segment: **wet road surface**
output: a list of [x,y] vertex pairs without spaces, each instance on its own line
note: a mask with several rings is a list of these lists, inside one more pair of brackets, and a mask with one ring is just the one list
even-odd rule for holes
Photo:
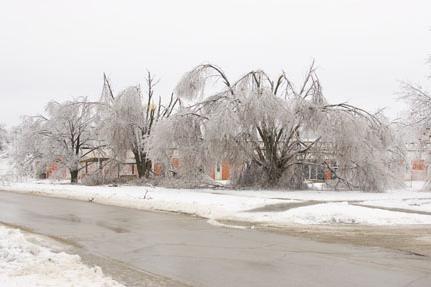
[[[322,243],[272,232],[257,230],[241,230],[211,226],[203,219],[177,214],[144,211],[77,201],[18,194],[7,192],[0,192],[0,222],[19,226],[38,233],[58,238],[71,244],[90,261],[92,257],[114,262],[118,265],[135,272],[142,272],[142,278],[149,276],[157,282],[157,275],[161,275],[160,286],[186,285],[193,286],[334,286],[431,286],[431,258],[377,248],[355,246],[351,245]],[[142,279],[142,284],[138,283],[134,286],[157,286],[149,284],[149,280]],[[104,269],[116,279],[115,270]]]

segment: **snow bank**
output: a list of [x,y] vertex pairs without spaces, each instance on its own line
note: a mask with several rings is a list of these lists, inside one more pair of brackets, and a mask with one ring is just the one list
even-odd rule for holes
[[431,216],[427,215],[415,214],[382,210],[351,205],[347,202],[330,203],[319,204],[291,209],[283,212],[267,212],[258,214],[249,212],[238,214],[237,218],[242,216],[243,220],[264,223],[270,225],[301,224],[354,224],[377,225],[393,225],[416,224],[431,224]]
[[115,187],[103,186],[90,186],[58,184],[15,183],[1,188],[5,190],[71,199],[75,199],[111,205],[141,209],[160,210],[186,213],[208,218],[218,218],[228,216],[232,216],[240,211],[253,209],[267,205],[290,202],[298,202],[295,200],[284,200],[237,195],[233,192],[230,194],[221,194],[216,190],[208,191],[180,189],[170,189],[158,187],[126,186]]
[[[65,184],[27,183],[13,183],[1,189],[11,191],[87,201],[111,205],[141,209],[179,212],[196,215],[209,219],[210,223],[218,225],[223,220],[254,222],[272,225],[306,224],[359,224],[382,225],[409,224],[431,224],[431,215],[421,214],[417,211],[429,211],[431,206],[431,193],[411,190],[393,191],[382,193],[347,192],[331,191],[287,191],[225,190],[197,189],[199,190],[171,189],[158,187],[128,186],[111,187],[107,186],[86,186]],[[395,206],[408,208],[410,213],[387,210],[385,208]],[[365,207],[360,204],[374,206],[378,208]]]
[[407,198],[397,199],[381,200],[367,201],[361,202],[361,204],[378,207],[401,209],[414,211],[418,211],[427,212],[431,213],[431,197],[427,197],[423,198]]
[[75,255],[70,255],[63,252],[55,252],[49,248],[38,245],[27,240],[23,233],[18,230],[0,226],[0,286],[5,287],[35,287],[41,286],[48,287],[77,286],[108,287],[122,287],[122,285],[108,277],[105,276],[99,267],[89,267],[83,264],[79,256]]
[[320,191],[312,190],[290,191],[280,191],[258,190],[218,190],[215,192],[222,194],[234,194],[240,196],[244,196],[262,198],[268,198],[285,199],[301,201],[305,201],[310,200],[327,202],[334,201],[359,201],[380,200],[384,201],[389,200],[403,200],[407,198],[431,198],[431,192],[418,191],[410,188],[399,190],[393,190],[380,193],[375,193],[356,191]]

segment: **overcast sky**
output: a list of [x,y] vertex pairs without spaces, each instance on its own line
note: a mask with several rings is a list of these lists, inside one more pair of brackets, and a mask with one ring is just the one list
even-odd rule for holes
[[18,123],[20,115],[41,113],[47,101],[54,99],[59,101],[84,96],[97,100],[101,92],[103,71],[108,73],[115,91],[143,81],[147,69],[155,73],[160,80],[157,92],[164,97],[170,93],[183,73],[200,63],[211,62],[223,68],[230,78],[234,80],[250,69],[263,69],[275,76],[282,69],[299,82],[311,62],[315,58],[326,98],[332,102],[346,101],[371,110],[388,106],[388,114],[394,116],[403,106],[396,100],[400,80],[426,84],[431,71],[426,62],[431,52],[431,0],[425,0],[283,0],[216,0],[92,1],[0,0],[0,121],[10,126]]

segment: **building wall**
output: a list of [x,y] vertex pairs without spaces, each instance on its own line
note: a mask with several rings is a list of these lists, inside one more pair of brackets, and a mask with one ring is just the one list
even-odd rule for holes
[[231,179],[231,166],[228,161],[224,161],[217,163],[213,164],[210,168],[210,177],[214,180],[226,181]]
[[411,143],[407,145],[406,162],[406,167],[405,180],[427,180],[429,173],[431,156],[431,147],[429,144]]

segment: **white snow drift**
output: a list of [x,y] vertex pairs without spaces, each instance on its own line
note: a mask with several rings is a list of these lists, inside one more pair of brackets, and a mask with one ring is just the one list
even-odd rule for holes
[[427,215],[415,214],[383,210],[363,207],[352,205],[347,202],[329,203],[319,204],[296,208],[291,209],[283,212],[241,213],[237,215],[236,219],[243,217],[243,220],[259,222],[265,223],[271,225],[284,225],[293,223],[298,224],[356,224],[379,225],[412,224],[431,224],[431,216]]
[[[90,286],[95,287],[120,287],[124,286],[104,275],[102,271],[99,267],[89,267],[83,264],[79,256],[67,254],[63,252],[56,252],[49,248],[30,242],[23,233],[16,229],[0,226],[0,286],[3,287],[61,287],[86,287]],[[37,240],[44,240],[40,238]]]

